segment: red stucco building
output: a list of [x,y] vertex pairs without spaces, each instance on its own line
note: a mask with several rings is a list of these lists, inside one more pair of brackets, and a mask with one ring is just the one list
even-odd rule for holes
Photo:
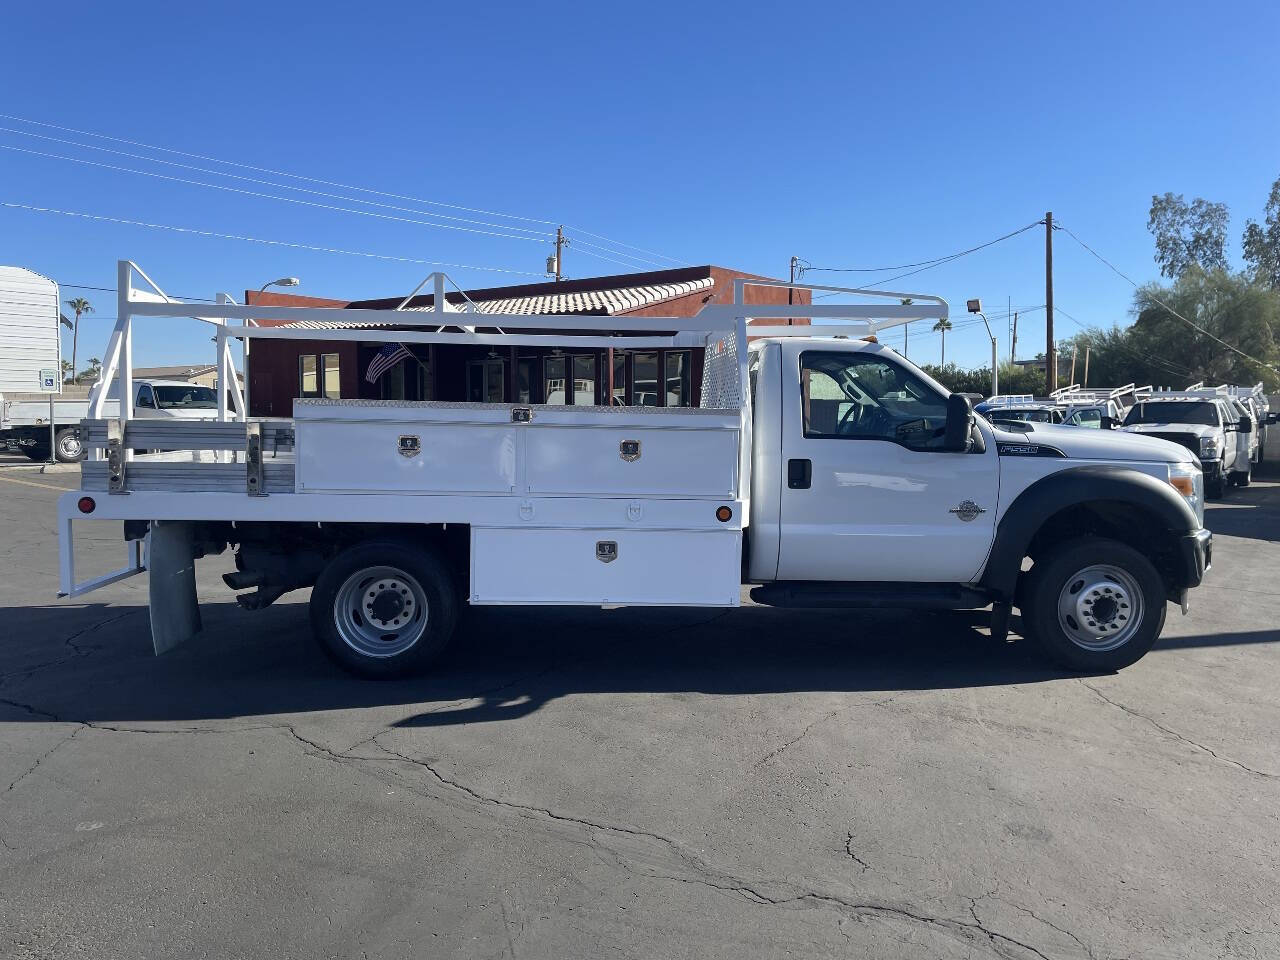
[[[699,404],[703,352],[698,348],[617,350],[526,347],[491,348],[448,344],[407,345],[413,356],[398,362],[373,384],[364,376],[381,343],[338,342],[324,339],[325,324],[302,321],[292,325],[316,329],[316,340],[252,340],[247,374],[250,416],[291,416],[294,398],[314,397],[538,403],[682,406]],[[593,316],[692,316],[706,303],[732,301],[734,278],[764,279],[752,274],[706,265],[658,271],[470,290],[465,294],[481,313],[500,313]],[[396,309],[403,297],[349,302],[246,290],[246,303]],[[779,288],[746,287],[748,303],[788,303],[789,291]],[[414,296],[408,309],[427,309],[433,305],[433,295]],[[795,291],[794,303],[809,303],[809,291]],[[463,304],[463,295],[447,294],[450,304]],[[385,342],[396,342],[392,324]]]

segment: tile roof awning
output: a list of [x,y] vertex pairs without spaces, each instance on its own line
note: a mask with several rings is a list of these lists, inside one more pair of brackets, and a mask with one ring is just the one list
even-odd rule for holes
[[[562,293],[555,292],[526,296],[474,301],[474,312],[454,302],[446,302],[446,313],[462,317],[479,314],[540,315],[615,315],[712,289],[715,280],[708,276],[694,280]],[[301,320],[282,325],[287,327],[318,330],[393,327],[395,323],[323,321]],[[417,312],[434,312],[430,306],[415,306],[407,309]]]
[[[712,288],[714,282],[711,276],[689,281],[581,291],[475,301],[476,312],[485,314],[540,315],[614,315],[657,304]],[[414,307],[410,309],[424,311],[430,309],[426,307]]]

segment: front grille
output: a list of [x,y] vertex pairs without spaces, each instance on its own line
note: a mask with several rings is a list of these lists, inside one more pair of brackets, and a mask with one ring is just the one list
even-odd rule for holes
[[1177,443],[1188,449],[1193,453],[1199,456],[1200,449],[1199,438],[1193,434],[1175,433],[1159,433],[1151,432],[1142,435],[1155,437]]

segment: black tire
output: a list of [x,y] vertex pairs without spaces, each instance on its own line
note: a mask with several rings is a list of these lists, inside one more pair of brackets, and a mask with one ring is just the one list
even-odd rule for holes
[[[457,589],[445,565],[433,553],[403,541],[389,539],[363,542],[343,551],[324,568],[317,580],[309,604],[314,637],[326,655],[345,671],[369,679],[396,679],[420,673],[442,655],[452,637],[457,618]],[[338,610],[339,595],[346,597],[345,612]],[[361,583],[360,576],[366,572],[371,575]],[[384,643],[386,652],[375,652]],[[358,604],[353,600],[365,600],[368,605]]]
[[1206,497],[1210,499],[1220,499],[1225,495],[1226,489],[1226,484],[1224,475],[1220,471],[1211,476],[1206,474],[1205,481],[1205,485]]
[[[1080,672],[1110,672],[1129,666],[1147,653],[1158,639],[1166,619],[1166,588],[1158,571],[1144,555],[1122,542],[1101,538],[1084,538],[1063,543],[1051,555],[1040,558],[1026,575],[1021,612],[1022,631],[1053,663]],[[1060,600],[1073,607],[1077,601],[1090,602],[1088,596],[1097,596],[1100,604],[1091,609],[1102,610],[1101,603],[1112,603],[1106,622],[1118,631],[1112,639],[1104,635],[1088,647],[1072,637],[1060,616]],[[1136,628],[1127,620],[1117,602],[1107,600],[1115,586],[1114,596],[1127,598],[1129,614],[1140,613]],[[1110,581],[1096,573],[1085,579],[1079,575],[1090,569],[1120,570],[1124,576]],[[1069,622],[1084,634],[1095,623],[1080,624],[1068,613]],[[1110,650],[1102,646],[1127,635],[1122,644]],[[1140,595],[1141,604],[1128,594]]]
[[79,429],[75,427],[65,427],[57,430],[54,439],[54,451],[57,462],[64,463],[78,462],[84,459],[86,455],[86,451],[80,439]]
[[1240,487],[1247,487],[1251,485],[1252,463],[1247,463],[1245,471],[1234,475],[1236,485]]

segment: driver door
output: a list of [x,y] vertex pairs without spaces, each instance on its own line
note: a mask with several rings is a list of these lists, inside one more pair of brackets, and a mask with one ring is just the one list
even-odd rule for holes
[[778,580],[968,582],[981,571],[993,540],[1000,470],[993,436],[987,434],[984,452],[959,453],[941,450],[947,398],[887,350],[801,349],[801,344],[784,344],[783,451]]

